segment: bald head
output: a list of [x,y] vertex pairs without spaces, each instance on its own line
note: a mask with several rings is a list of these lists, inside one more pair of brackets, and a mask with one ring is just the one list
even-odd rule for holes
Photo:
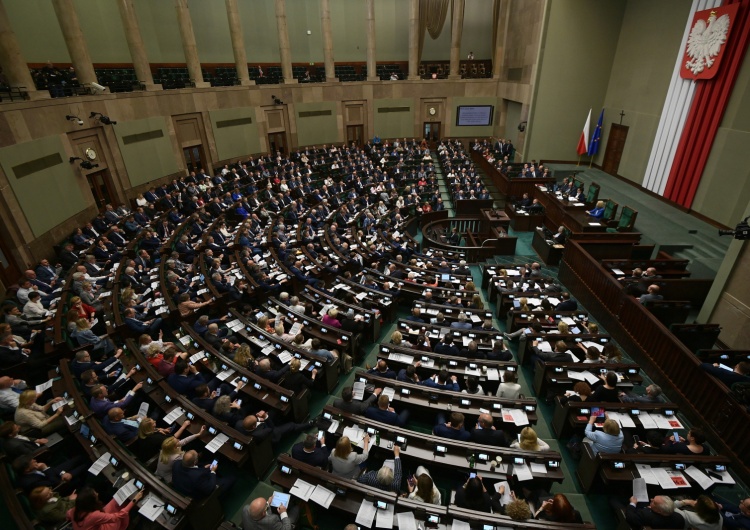
[[265,516],[267,508],[267,500],[261,497],[259,497],[251,502],[248,508],[250,515],[254,520],[259,520]]
[[6,389],[11,387],[13,383],[13,379],[7,376],[4,376],[0,377],[0,389]]

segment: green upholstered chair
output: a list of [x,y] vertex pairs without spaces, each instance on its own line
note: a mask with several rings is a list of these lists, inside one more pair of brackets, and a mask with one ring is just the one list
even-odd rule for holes
[[608,222],[614,220],[618,208],[618,204],[610,199],[606,203],[602,219]]
[[586,203],[590,205],[594,204],[597,202],[600,190],[600,186],[597,183],[593,182],[589,185],[588,193],[586,197]]
[[607,229],[608,232],[626,232],[633,231],[633,229],[638,212],[627,206],[623,206],[619,219],[616,223],[612,221],[608,224],[610,225]]

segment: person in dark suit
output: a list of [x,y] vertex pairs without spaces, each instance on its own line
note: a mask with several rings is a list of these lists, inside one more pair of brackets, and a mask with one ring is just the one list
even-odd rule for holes
[[16,474],[16,483],[27,495],[35,488],[39,486],[45,486],[55,489],[61,496],[68,496],[83,484],[90,463],[87,458],[82,455],[74,457],[55,467],[50,467],[41,462],[37,462],[31,455],[23,455],[16,458],[13,462],[13,468]]
[[353,401],[353,387],[349,386],[343,389],[342,393],[342,397],[334,400],[333,406],[338,409],[354,414],[362,414],[369,408],[376,405],[375,404],[382,391],[382,388],[376,388],[372,394],[367,399],[360,401]]
[[124,418],[124,411],[118,407],[114,407],[108,411],[107,416],[103,422],[103,426],[106,432],[122,442],[127,444],[137,439],[138,433],[138,422],[134,420]]
[[571,299],[569,292],[563,292],[561,295],[562,301],[555,307],[555,311],[559,312],[566,311],[575,311],[578,309],[578,305],[576,301]]
[[663,296],[658,293],[660,289],[658,285],[654,284],[648,286],[647,293],[640,296],[639,299],[640,303],[643,304],[647,302],[663,300]]
[[304,441],[295,444],[292,448],[291,454],[294,459],[319,468],[327,469],[328,465],[328,460],[331,450],[325,445],[325,437],[322,437],[318,440],[315,435],[308,434]]
[[744,361],[737,364],[732,371],[721,368],[718,363],[714,364],[706,363],[701,363],[701,368],[716,378],[729,387],[730,387],[735,383],[750,383],[750,362]]
[[71,243],[67,243],[63,248],[59,256],[59,260],[63,268],[66,270],[70,269],[73,266],[79,261],[79,256],[74,251],[74,245]]
[[285,435],[290,434],[296,435],[309,429],[316,425],[314,421],[303,423],[297,423],[289,422],[277,426],[267,412],[261,410],[252,415],[246,416],[243,420],[239,421],[234,425],[235,429],[242,433],[253,437],[253,439],[259,443],[269,438],[274,444],[280,441]]
[[460,355],[460,351],[453,343],[453,336],[448,332],[443,338],[441,342],[436,345],[434,351],[439,354],[443,355],[458,356]]
[[537,346],[538,341],[533,341],[532,346],[532,352],[531,361],[535,368],[538,360],[550,362],[573,362],[573,359],[569,353],[567,353],[567,346],[565,342],[561,340],[556,342],[554,351],[549,352],[540,350]]
[[[190,365],[185,359],[178,359],[175,363],[175,370],[167,379],[168,384],[179,393],[192,399],[196,394],[196,389],[201,385],[207,385],[212,392],[220,386],[220,380],[215,378],[208,382],[194,365]],[[230,390],[228,386],[222,389]]]
[[223,492],[229,491],[235,480],[233,477],[225,477],[219,478],[216,473],[217,466],[213,466],[207,465],[203,467],[198,467],[198,453],[193,450],[186,452],[182,459],[178,459],[174,461],[172,469],[172,486],[180,493],[197,500],[200,500],[210,496],[217,487]]
[[396,372],[389,368],[385,360],[380,359],[376,365],[376,366],[366,372],[366,373],[390,379],[395,379],[397,375]]
[[22,455],[30,455],[37,451],[39,447],[48,441],[44,438],[33,439],[20,434],[20,426],[13,421],[7,421],[0,426],[0,447],[5,453],[6,457],[10,460]]
[[[637,503],[636,498],[631,496],[628,505],[624,507],[626,521],[634,528],[641,529],[645,526],[663,529],[679,529],[684,527],[685,523],[684,518],[679,514],[674,511],[674,503],[672,499],[662,495],[653,497],[649,504],[641,503]],[[617,508],[623,508],[620,504]]]
[[461,441],[469,441],[471,437],[470,433],[464,429],[464,423],[465,419],[463,414],[459,412],[452,412],[449,421],[447,422],[444,414],[440,413],[438,414],[433,432],[433,435]]
[[381,394],[378,398],[377,406],[368,408],[365,412],[365,416],[370,419],[391,425],[403,427],[407,424],[409,416],[409,410],[403,410],[400,414],[395,412],[395,410],[389,406],[390,402],[389,397]]
[[494,425],[492,415],[484,413],[479,416],[476,426],[471,432],[471,441],[475,443],[486,445],[491,445],[501,447],[508,447],[509,443],[503,431],[496,429]]
[[285,374],[290,370],[289,365],[284,365],[281,369],[277,370],[272,369],[270,361],[268,358],[262,358],[257,364],[254,370],[256,374],[276,384],[281,378]]

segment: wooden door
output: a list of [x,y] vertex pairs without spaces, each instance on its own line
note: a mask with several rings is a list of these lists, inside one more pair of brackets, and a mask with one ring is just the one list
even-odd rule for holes
[[353,143],[358,146],[362,146],[364,141],[364,125],[347,125],[347,142],[350,146]]
[[612,123],[608,138],[607,145],[602,166],[603,171],[611,175],[617,175],[629,127]]
[[114,192],[112,180],[107,169],[99,172],[90,173],[86,175],[91,191],[99,208],[103,209],[106,204],[112,204],[113,206],[117,204],[117,197]]
[[188,173],[194,171],[197,173],[201,169],[205,169],[204,163],[205,157],[203,152],[202,145],[190,146],[192,147],[183,148],[183,152]]
[[440,134],[441,122],[425,122],[423,130],[423,137],[429,142],[437,142],[440,138]]
[[268,133],[268,141],[269,151],[272,156],[275,156],[277,152],[280,152],[282,156],[286,156],[287,150],[286,136],[285,132],[276,132],[274,133]]

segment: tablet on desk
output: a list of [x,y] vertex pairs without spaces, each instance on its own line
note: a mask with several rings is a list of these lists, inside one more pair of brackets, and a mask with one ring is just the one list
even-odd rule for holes
[[279,492],[274,492],[271,501],[270,506],[276,508],[283,505],[286,509],[289,505],[290,501],[290,494]]

